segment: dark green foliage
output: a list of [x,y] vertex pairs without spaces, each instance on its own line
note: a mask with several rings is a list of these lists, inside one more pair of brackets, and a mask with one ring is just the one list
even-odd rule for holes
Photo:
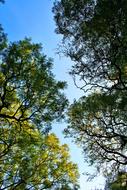
[[127,42],[127,11],[126,13],[127,5],[127,1],[125,0],[120,1],[116,0],[100,0],[96,1],[92,0],[81,0],[77,1],[73,0],[63,0],[61,1],[56,1],[53,10],[57,27],[56,32],[63,35],[63,45],[65,54],[71,57],[71,59],[75,61],[71,74],[75,77],[80,78],[84,82],[81,89],[87,90],[91,88],[94,89],[100,88],[104,90],[117,88],[120,89],[126,89],[126,83],[125,79],[126,73],[126,64],[127,58],[126,54]]
[[[113,169],[113,171],[117,170],[120,165],[126,166],[127,162],[127,157],[125,152],[126,150],[127,139],[126,132],[126,127],[125,123],[127,122],[126,113],[123,109],[123,107],[119,108],[119,99],[121,96],[121,94],[114,96],[96,93],[95,93],[87,97],[82,98],[77,102],[73,103],[68,113],[69,115],[69,125],[66,131],[67,134],[74,137],[76,141],[80,144],[85,152],[86,162],[88,159],[90,164],[97,163],[103,166],[107,163],[105,170],[111,169],[109,171]],[[112,162],[114,168],[110,168],[110,161]],[[125,106],[124,109],[127,109]],[[100,167],[97,168],[100,170]]]
[[[106,185],[107,187],[107,189],[112,190],[127,190],[127,173],[124,171],[120,171],[122,172],[118,172],[118,173],[112,180],[112,175],[108,180]],[[106,187],[105,188],[106,190]]]
[[53,9],[55,21],[56,21],[56,32],[63,35],[62,47],[62,51],[74,61],[74,64],[70,73],[73,76],[75,84],[86,94],[81,98],[72,104],[68,113],[69,117],[68,121],[69,125],[65,133],[71,136],[82,146],[87,161],[91,164],[96,164],[98,171],[102,170],[105,175],[109,172],[117,172],[122,169],[126,168],[127,162],[127,114],[127,66],[127,1],[125,0],[79,0],[80,1],[72,0],[62,0],[60,1],[55,1]]

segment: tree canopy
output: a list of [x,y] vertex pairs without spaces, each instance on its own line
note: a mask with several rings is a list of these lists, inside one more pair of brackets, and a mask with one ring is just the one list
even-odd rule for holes
[[127,188],[127,175],[126,171],[120,171],[122,172],[118,172],[118,174],[116,176],[112,177],[113,176],[108,176],[108,177],[105,188],[107,190],[107,189],[112,190],[126,190]]
[[56,21],[56,32],[63,35],[62,46],[61,52],[70,57],[74,62],[72,69],[70,73],[74,79],[75,84],[84,92],[83,97],[76,101],[71,105],[68,113],[69,119],[68,118],[69,125],[66,130],[66,133],[73,137],[82,147],[87,161],[91,164],[95,164],[99,172],[101,168],[106,175],[106,171],[112,172],[118,172],[118,171],[126,168],[127,162],[127,119],[126,115],[127,107],[126,101],[127,83],[127,25],[127,0],[78,0],[80,1],[72,0],[62,0],[60,1],[55,1],[53,9],[55,21]]
[[126,0],[119,1],[117,0],[102,0],[78,0],[80,1],[72,0],[62,0],[60,1],[55,1],[53,11],[55,16],[54,17],[57,25],[56,32],[63,35],[63,45],[65,54],[71,57],[75,62],[71,73],[75,76],[83,81],[82,89],[86,90],[90,88],[95,89],[100,88],[104,90],[110,90],[114,88],[122,89],[126,89],[126,83],[125,79],[126,75],[126,52],[127,26],[126,21],[127,15],[126,11],[127,7],[127,3]]
[[[1,72],[0,74],[1,78],[0,82],[1,86],[0,85],[1,91],[0,108],[1,114],[0,112],[0,117],[7,119],[9,122],[16,121],[21,124],[25,121],[29,121],[35,124],[40,128],[44,128],[44,125],[50,124],[50,122],[63,116],[63,111],[67,104],[67,100],[64,95],[61,91],[65,86],[65,82],[59,82],[61,81],[56,82],[53,75],[51,71],[52,64],[52,60],[46,58],[46,56],[41,53],[41,44],[31,44],[30,39],[26,39],[21,41],[8,44],[4,44],[4,42],[1,42],[1,53],[2,51],[1,58]],[[4,45],[6,48],[2,49]]]
[[[68,147],[66,144],[60,145],[58,138],[53,134],[46,135],[42,135],[39,131],[35,130],[29,129],[29,126],[25,126],[20,132],[15,130],[16,129],[10,131],[10,137],[8,137],[8,141],[12,141],[12,136],[15,141],[6,154],[1,157],[0,162],[1,169],[0,176],[0,186],[1,190],[7,189],[8,190],[16,189],[17,190],[22,190],[26,189],[28,190],[49,189],[70,190],[78,187],[77,182],[78,174],[77,165],[71,162],[70,160]],[[1,149],[6,146],[3,143],[3,147],[1,144]],[[7,134],[6,136],[6,145],[7,143]]]
[[0,189],[3,190],[30,190],[47,189],[64,190],[78,189],[78,172],[77,165],[70,161],[69,150],[67,144],[60,145],[59,139],[54,134],[50,133],[51,125],[52,121],[60,119],[64,117],[64,112],[68,104],[68,102],[62,91],[66,86],[65,82],[56,81],[51,70],[52,66],[52,60],[47,58],[42,52],[41,44],[33,44],[30,39],[25,39],[20,41],[9,43],[6,36],[0,27]]

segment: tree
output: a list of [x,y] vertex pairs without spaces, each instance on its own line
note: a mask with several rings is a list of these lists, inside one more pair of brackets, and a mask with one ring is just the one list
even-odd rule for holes
[[60,145],[58,138],[54,134],[50,134],[45,136],[40,133],[36,130],[29,130],[28,128],[24,128],[21,132],[17,134],[15,138],[16,142],[11,148],[11,151],[9,151],[1,162],[1,166],[2,172],[0,172],[0,186],[1,190],[7,189],[10,190],[14,189],[19,190],[30,189],[61,189],[70,190],[77,186],[78,187],[77,179],[78,175],[77,165],[72,163],[70,160],[68,147],[66,144]]
[[119,1],[117,0],[102,0],[78,0],[80,1],[72,0],[62,0],[60,1],[55,1],[53,11],[55,16],[54,17],[57,25],[56,32],[63,35],[63,41],[64,53],[70,57],[75,61],[71,74],[75,77],[76,76],[83,80],[83,84],[82,89],[87,90],[90,88],[95,89],[111,90],[112,89],[126,89],[126,83],[125,79],[126,75],[126,40],[127,36],[126,32],[127,28],[126,23],[127,14],[126,12],[127,4],[126,0]]
[[53,75],[51,71],[52,64],[52,60],[46,58],[46,56],[41,53],[41,44],[32,44],[29,39],[25,39],[25,40],[13,43],[9,45],[2,50],[0,67],[1,71],[0,75],[1,77],[0,84],[1,82],[0,111],[0,117],[5,119],[9,121],[9,122],[14,121],[22,124],[23,121],[29,121],[37,125],[42,131],[42,126],[49,124],[50,126],[50,122],[55,119],[58,119],[63,116],[63,112],[67,104],[67,100],[61,91],[65,86],[65,82],[59,82],[61,81],[56,82]]
[[79,0],[80,1],[72,0],[63,0],[59,1],[55,1],[53,11],[57,27],[56,32],[63,35],[63,40],[62,42],[63,46],[62,51],[74,61],[74,64],[70,73],[74,79],[75,84],[85,92],[84,96],[77,101],[76,101],[71,105],[68,113],[69,117],[69,125],[65,132],[73,137],[82,147],[87,161],[91,164],[95,164],[99,170],[102,169],[105,174],[109,171],[117,172],[125,168],[127,164],[127,121],[126,116],[127,106],[126,102],[127,82],[127,75],[126,71],[127,63],[127,58],[126,54],[127,48],[127,1],[125,0]]
[[70,190],[78,187],[78,181],[77,183],[78,174],[77,165],[70,161],[68,146],[66,145],[60,145],[58,138],[53,134],[49,133],[52,121],[60,119],[64,117],[64,112],[68,104],[68,102],[62,91],[66,85],[65,82],[56,81],[51,71],[52,65],[52,60],[47,58],[42,52],[41,45],[32,43],[30,39],[25,39],[21,41],[10,43],[7,40],[6,36],[0,27],[0,103],[0,176],[0,190],[19,190],[51,189],[59,190],[61,189]]
[[[108,186],[108,189],[111,190],[126,190],[127,188],[127,175],[126,171],[123,171],[119,172],[115,177],[114,175],[113,180],[111,176],[110,177],[108,181],[107,182],[106,186]],[[106,187],[105,189],[107,190]]]

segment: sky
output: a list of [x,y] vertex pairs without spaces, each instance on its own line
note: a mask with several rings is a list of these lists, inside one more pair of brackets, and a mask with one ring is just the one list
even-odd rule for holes
[[[74,99],[78,99],[81,95],[82,97],[82,92],[74,86],[73,81],[71,77],[68,73],[71,68],[72,63],[70,59],[63,56],[59,56],[56,52],[57,52],[58,44],[61,39],[60,35],[55,34],[55,23],[53,19],[52,8],[53,4],[53,0],[6,0],[5,4],[0,6],[0,22],[4,29],[5,33],[7,33],[9,41],[16,41],[24,39],[24,37],[31,37],[33,42],[42,43],[43,48],[43,52],[49,57],[53,58],[54,62],[53,72],[55,75],[55,79],[63,81],[67,81],[68,87],[65,91],[65,93],[71,103]],[[53,131],[60,139],[61,143],[67,143],[70,149],[71,159],[74,162],[78,164],[80,176],[79,183],[80,181],[80,190],[94,190],[96,186],[99,188],[103,188],[104,180],[101,176],[95,179],[91,182],[87,182],[87,177],[82,173],[89,172],[93,172],[94,168],[89,167],[87,163],[85,163],[83,157],[82,150],[73,143],[70,139],[64,138],[62,131],[66,125],[65,123],[55,123],[53,126]]]

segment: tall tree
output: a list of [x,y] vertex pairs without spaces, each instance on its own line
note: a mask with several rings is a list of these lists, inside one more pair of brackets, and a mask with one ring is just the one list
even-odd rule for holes
[[105,173],[109,168],[109,171],[113,170],[114,172],[126,167],[127,163],[127,119],[126,115],[127,107],[126,101],[127,85],[127,74],[126,70],[127,66],[127,0],[78,0],[80,1],[72,0],[62,0],[60,1],[55,1],[53,11],[57,27],[56,32],[63,35],[63,46],[62,51],[74,61],[74,64],[70,73],[73,77],[76,85],[85,92],[84,96],[79,101],[75,101],[69,110],[69,125],[66,131],[71,136],[73,136],[76,142],[80,143],[83,149],[86,160],[92,164],[96,164],[98,170],[102,169]]
[[30,39],[25,39],[21,41],[10,43],[7,40],[6,36],[1,27],[0,32],[0,106],[0,189],[3,190],[25,190],[52,189],[59,190],[61,189],[70,190],[78,187],[77,183],[78,174],[77,165],[70,161],[69,152],[67,145],[60,145],[58,138],[54,134],[50,134],[49,131],[51,127],[51,122],[63,118],[65,109],[66,109],[68,102],[62,91],[66,85],[65,82],[56,81],[51,71],[52,65],[52,60],[47,58],[42,52],[41,45],[32,43]]
[[[24,128],[20,132],[15,130],[15,143],[11,147],[11,151],[8,151],[5,156],[0,159],[0,164],[1,168],[0,175],[0,189],[2,190],[6,189],[7,190],[24,190],[24,189],[28,190],[49,189],[70,190],[76,188],[78,189],[78,174],[77,165],[71,162],[70,160],[68,147],[66,144],[60,145],[58,138],[53,134],[43,135],[36,129],[29,129],[29,125],[24,125]],[[8,139],[11,140],[11,137]]]
[[75,62],[71,73],[75,76],[77,75],[84,82],[82,87],[85,91],[91,87],[95,89],[99,88],[103,89],[115,88],[126,89],[126,83],[125,79],[126,75],[126,56],[127,22],[127,11],[126,13],[127,4],[126,0],[119,1],[117,0],[96,0],[78,0],[80,1],[72,0],[62,0],[60,1],[55,1],[53,11],[55,15],[54,17],[57,25],[56,32],[63,35],[63,45],[65,54],[71,57]]
[[59,82],[61,81],[56,82],[53,75],[51,71],[52,64],[52,60],[46,58],[46,56],[41,53],[41,44],[32,44],[29,39],[27,39],[9,44],[5,45],[8,46],[1,50],[1,56],[0,71],[1,81],[0,79],[1,84],[0,89],[1,89],[0,100],[0,117],[10,121],[16,121],[21,124],[24,120],[29,121],[35,124],[42,129],[44,125],[50,124],[51,121],[55,119],[59,119],[62,115],[65,108],[67,104],[67,100],[61,91],[65,86],[65,82]]

